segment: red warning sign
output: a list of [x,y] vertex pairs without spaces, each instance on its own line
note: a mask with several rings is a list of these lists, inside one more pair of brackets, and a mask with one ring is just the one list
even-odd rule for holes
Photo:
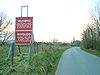
[[16,20],[16,30],[32,30],[33,22],[33,17],[17,17]]
[[16,29],[15,27],[16,31],[16,37],[15,41],[16,39],[16,44],[20,44],[18,45],[22,44],[22,45],[26,44],[30,44],[30,40],[34,40],[32,39],[33,33],[32,29],[33,23],[33,17],[17,17],[16,20]]
[[32,32],[31,31],[25,32],[27,31],[23,32],[16,32],[16,44],[30,44],[30,40],[33,38],[31,38]]

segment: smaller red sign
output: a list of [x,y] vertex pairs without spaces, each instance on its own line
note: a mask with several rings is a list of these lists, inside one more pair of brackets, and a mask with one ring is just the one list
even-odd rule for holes
[[16,17],[16,30],[32,30],[33,21],[33,17]]
[[19,32],[21,31],[17,32],[16,33],[16,44],[30,44],[31,37],[32,35],[32,31],[26,31],[28,32],[24,31]]

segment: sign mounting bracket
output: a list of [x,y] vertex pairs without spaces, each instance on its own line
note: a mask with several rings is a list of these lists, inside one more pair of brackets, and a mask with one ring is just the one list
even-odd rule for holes
[[28,17],[28,5],[25,5],[21,6],[21,18],[23,13],[23,8],[27,8],[27,12],[26,10],[27,14],[26,13],[27,16],[25,17]]

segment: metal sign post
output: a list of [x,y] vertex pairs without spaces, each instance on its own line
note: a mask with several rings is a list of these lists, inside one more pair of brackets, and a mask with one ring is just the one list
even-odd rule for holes
[[[15,39],[16,41],[16,45],[29,45],[29,54],[28,52],[29,58],[32,56],[32,49],[33,51],[32,47],[33,41],[32,42],[33,38],[33,17],[28,17],[28,5],[23,5],[25,6],[21,6],[21,17],[16,17],[16,39]],[[27,9],[26,13],[27,11],[26,17],[22,17],[23,15],[23,8],[26,8]]]
[[21,16],[22,18],[23,8],[27,8],[27,14],[26,14],[28,18],[28,5],[23,5],[25,6],[21,6]]

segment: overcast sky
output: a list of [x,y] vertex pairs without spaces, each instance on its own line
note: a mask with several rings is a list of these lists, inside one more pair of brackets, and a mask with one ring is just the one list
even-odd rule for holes
[[[28,13],[29,17],[33,17],[33,32],[35,36],[35,40],[38,41],[50,41],[55,38],[59,40],[59,41],[66,42],[70,42],[73,38],[74,35],[76,39],[79,40],[81,39],[81,33],[86,23],[88,23],[90,21],[89,12],[89,5],[94,2],[90,2],[93,0],[0,0],[0,11],[2,11],[6,13],[13,21],[14,22],[13,25],[15,25],[15,17],[21,17],[21,6],[24,5],[28,5],[29,9]],[[26,12],[24,7],[23,17],[27,16],[26,15]]]

